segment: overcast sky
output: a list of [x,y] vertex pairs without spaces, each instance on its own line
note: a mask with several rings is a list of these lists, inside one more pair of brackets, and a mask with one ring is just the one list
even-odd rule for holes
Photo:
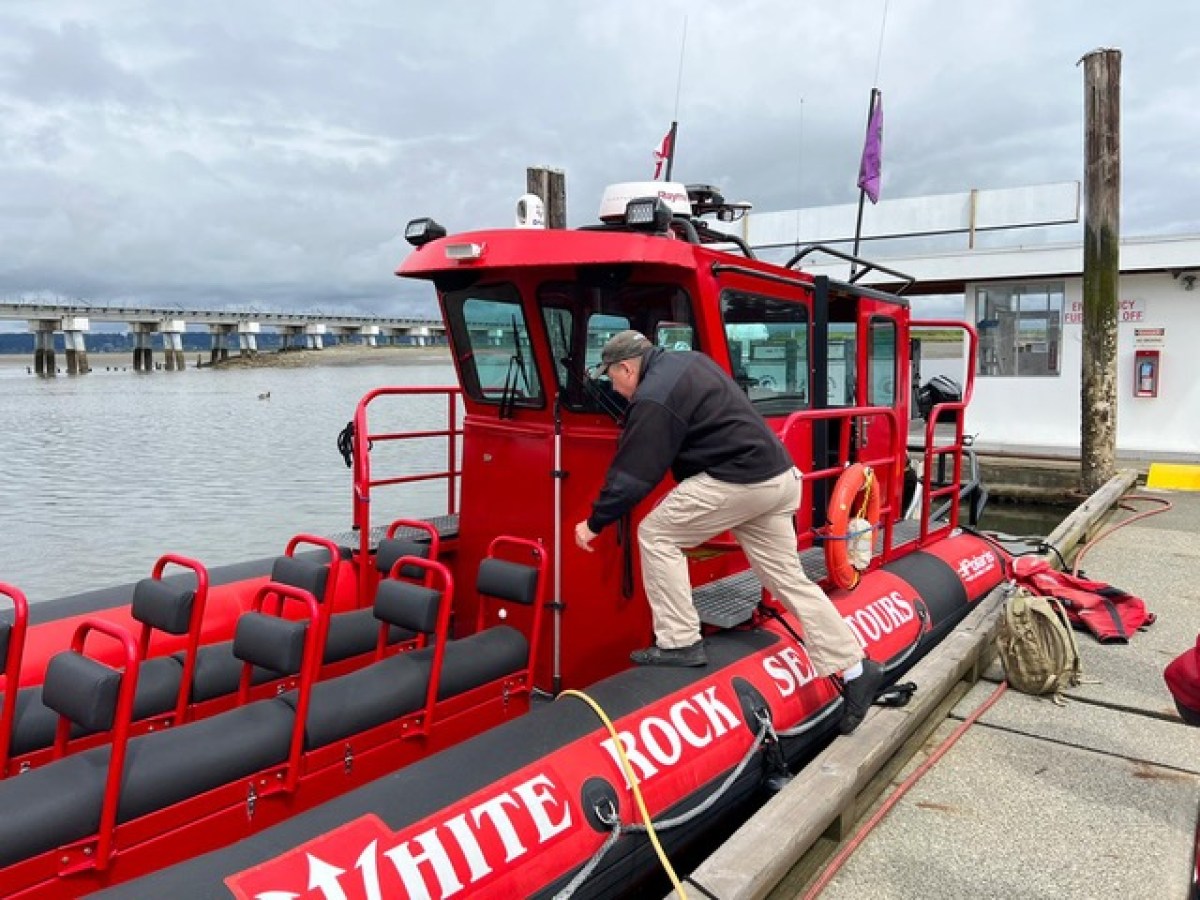
[[[384,314],[433,310],[426,284],[404,285],[391,274],[409,249],[399,236],[407,219],[430,214],[452,230],[509,225],[530,164],[566,170],[570,225],[592,222],[604,183],[651,177],[653,150],[673,117],[686,16],[676,180],[709,182],[762,211],[853,202],[869,90],[874,80],[885,0],[619,0],[413,3],[396,0],[161,0],[2,0],[0,27],[0,298],[46,293],[89,300],[350,310]],[[1193,0],[889,0],[878,78],[886,103],[882,196],[894,198],[1083,178],[1083,54],[1101,45],[1123,50],[1123,233],[1129,235],[1200,233],[1200,4]]]

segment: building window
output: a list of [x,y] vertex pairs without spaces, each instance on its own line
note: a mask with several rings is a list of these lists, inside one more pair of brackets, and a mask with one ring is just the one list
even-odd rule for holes
[[977,327],[979,335],[978,376],[1035,377],[1058,376],[1061,370],[1061,342],[1064,287],[1061,282],[1049,283],[978,287],[977,292]]

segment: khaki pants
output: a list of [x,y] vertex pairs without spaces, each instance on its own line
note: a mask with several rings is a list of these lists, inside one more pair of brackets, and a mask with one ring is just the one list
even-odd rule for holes
[[700,639],[700,620],[694,604],[684,548],[694,547],[726,530],[732,530],[761,583],[801,621],[805,633],[806,648],[820,676],[845,670],[864,658],[863,649],[824,591],[806,576],[799,560],[792,518],[800,503],[801,475],[795,468],[767,481],[746,485],[722,482],[703,473],[685,480],[669,493],[641,523],[639,533],[644,585],[650,602],[657,645],[665,649],[685,647]]

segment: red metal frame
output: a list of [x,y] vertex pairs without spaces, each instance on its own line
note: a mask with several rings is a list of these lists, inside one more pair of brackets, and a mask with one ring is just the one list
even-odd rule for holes
[[[537,571],[537,586],[528,638],[529,648],[526,676],[526,690],[531,689],[539,644],[547,587],[548,558],[544,547],[536,541],[505,535],[494,537],[487,549],[487,558],[501,558],[497,551],[501,547],[527,550],[534,558]],[[476,626],[477,631],[483,630],[485,622],[485,595],[481,594]]]
[[[82,656],[86,638],[92,632],[99,632],[117,641],[124,650],[123,669],[113,722],[109,763],[94,853],[87,867],[102,871],[107,868],[110,860],[114,838],[122,778],[138,677],[139,657],[136,642],[128,631],[104,620],[89,618],[78,626],[71,641],[70,652]],[[65,755],[72,722],[67,716],[59,715],[54,748],[54,758],[59,759]]]
[[[434,643],[424,709],[416,728],[409,736],[418,734],[423,736],[429,733],[438,699],[438,692],[454,596],[454,581],[452,573],[445,565],[437,561],[409,555],[397,561],[392,570],[391,577],[397,577],[402,565],[409,565],[426,570],[425,585],[438,591],[434,583],[435,577],[441,581],[440,590],[441,595],[434,635]],[[423,634],[419,640],[425,641]]]
[[4,671],[4,691],[3,704],[0,708],[0,780],[7,775],[12,733],[26,631],[28,624],[28,600],[21,590],[7,583],[0,582],[0,595],[8,598],[14,609],[14,617],[9,634],[6,665]]
[[[164,554],[153,567],[151,578],[160,581],[167,565],[172,564],[191,570],[195,574],[197,582],[192,608],[179,690],[173,716],[176,723],[183,722],[188,711],[204,612],[209,590],[209,576],[206,568],[197,560],[175,554]],[[149,655],[152,627],[143,623],[139,638],[139,658],[145,660]]]
[[[922,501],[920,527],[920,539],[922,544],[948,533],[958,527],[959,515],[958,495],[961,488],[962,456],[966,409],[973,393],[978,343],[977,330],[967,322],[935,319],[919,321],[919,327],[954,328],[961,329],[967,338],[968,347],[966,379],[961,400],[937,404],[930,411],[925,427],[924,462],[922,476]],[[930,522],[933,500],[940,497],[951,497],[950,517],[946,526],[931,531]],[[951,480],[944,486],[936,489],[932,486],[932,472],[935,462],[946,455],[950,456],[953,468]],[[944,417],[953,418],[954,438],[949,444],[937,445],[936,425]]]
[[[370,555],[371,525],[370,505],[372,488],[441,479],[447,480],[447,514],[453,514],[457,512],[460,471],[458,466],[459,446],[463,431],[458,422],[458,407],[462,389],[457,386],[437,386],[433,387],[385,387],[369,391],[357,404],[354,417],[353,492],[352,523],[360,538],[359,559],[366,560]],[[423,396],[444,394],[447,399],[447,428],[426,431],[371,433],[368,427],[367,409],[372,402],[383,396]],[[447,441],[447,467],[445,471],[376,479],[371,478],[370,455],[371,444],[381,441],[414,440],[444,437]]]
[[[283,789],[289,793],[294,791],[300,775],[300,762],[303,754],[304,734],[312,688],[317,679],[321,663],[321,649],[324,644],[324,630],[321,626],[321,606],[311,592],[291,586],[269,582],[256,592],[252,605],[253,612],[264,613],[268,597],[277,600],[274,614],[281,616],[287,600],[293,600],[306,605],[309,616],[309,625],[306,633],[297,689],[298,694],[294,724]],[[249,703],[253,664],[244,661],[238,693],[238,703]]]

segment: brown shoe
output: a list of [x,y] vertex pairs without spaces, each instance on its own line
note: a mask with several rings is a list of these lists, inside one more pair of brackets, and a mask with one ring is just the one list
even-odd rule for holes
[[661,648],[655,645],[645,649],[633,651],[630,656],[631,660],[638,665],[648,666],[652,665],[676,667],[700,667],[708,664],[702,640],[686,647],[670,649]]

